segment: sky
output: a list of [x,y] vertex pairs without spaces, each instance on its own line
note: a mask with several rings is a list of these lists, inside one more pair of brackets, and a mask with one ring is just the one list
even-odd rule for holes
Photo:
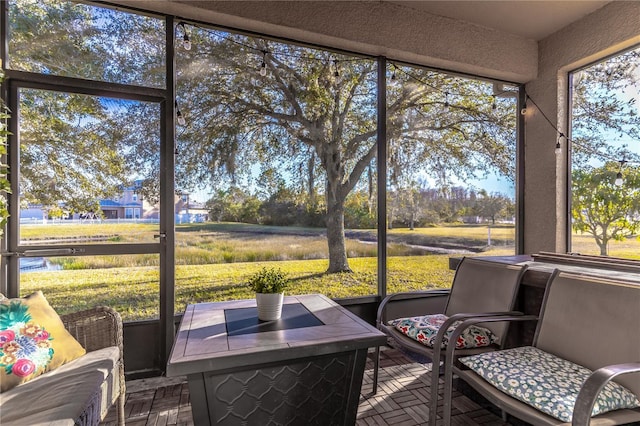
[[[635,84],[627,87],[622,91],[612,93],[610,96],[614,96],[624,103],[631,101],[635,102],[632,108],[640,117],[640,64],[637,64],[634,72]],[[635,140],[629,136],[615,131],[605,131],[603,138],[612,146],[618,148],[626,147],[630,151],[640,156],[640,140]],[[589,163],[595,166],[600,166],[606,161],[610,161],[612,158],[599,158],[594,155]],[[633,163],[636,165],[640,165],[640,163]],[[636,50],[640,51],[640,47]],[[623,158],[618,160],[624,160]]]

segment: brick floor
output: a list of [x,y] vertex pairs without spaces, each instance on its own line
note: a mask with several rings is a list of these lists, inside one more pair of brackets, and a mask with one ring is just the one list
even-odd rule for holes
[[[379,374],[379,389],[375,396],[367,396],[372,392],[373,370],[372,352],[367,360],[364,374],[356,425],[361,426],[388,425],[401,426],[424,425],[428,422],[430,393],[430,364],[419,364],[396,349],[384,347],[381,353],[381,366]],[[193,426],[188,385],[183,379],[154,378],[127,382],[127,398],[125,406],[126,425],[143,426],[182,425]],[[452,419],[453,426],[466,426],[485,425],[489,426],[510,425],[502,421],[500,417],[485,409],[458,391],[454,391]],[[107,426],[115,425],[115,414],[112,408],[102,425]],[[441,402],[437,413],[441,415]]]

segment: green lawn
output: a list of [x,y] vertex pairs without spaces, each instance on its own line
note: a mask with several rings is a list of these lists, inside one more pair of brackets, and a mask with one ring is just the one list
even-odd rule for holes
[[[610,241],[608,248],[608,255],[610,256],[634,259],[640,259],[640,236],[626,239],[623,241]],[[596,255],[600,255],[600,251],[592,236],[576,234],[574,233],[572,237],[572,247],[571,251],[583,254]]]
[[[52,305],[61,313],[69,312],[96,305],[106,305],[114,307],[127,320],[147,319],[158,316],[159,275],[157,267],[137,267],[62,271],[34,272],[21,275],[21,293],[26,294],[39,289],[43,291]],[[303,260],[268,262],[286,271],[292,281],[288,294],[322,293],[333,298],[373,295],[377,293],[377,258],[363,257],[351,259],[349,263],[354,273],[334,274],[323,274],[328,265],[327,260]],[[255,297],[244,284],[247,277],[268,263],[265,262],[200,265],[180,265],[176,267],[176,312],[182,312],[187,304],[205,301],[217,301]],[[444,288],[449,286],[454,273],[448,269],[448,255],[429,256],[389,257],[388,292],[431,288]]]
[[[322,293],[334,299],[377,294],[377,250],[375,230],[348,231],[347,249],[353,274],[324,274],[328,266],[326,240],[322,229],[278,227],[224,223],[180,225],[176,226],[176,311],[180,312],[190,303],[254,297],[243,284],[248,276],[267,264],[280,267],[293,279],[288,294]],[[157,318],[159,286],[158,255],[52,257],[65,270],[22,273],[21,278],[22,295],[41,288],[56,310],[68,312],[96,305],[109,305],[117,309],[126,320]],[[444,288],[450,285],[453,275],[448,266],[449,257],[462,254],[427,254],[418,246],[470,247],[478,251],[473,255],[508,255],[514,253],[513,227],[497,226],[491,228],[492,247],[487,247],[488,226],[459,225],[423,228],[412,231],[405,229],[389,229],[387,288],[388,293],[430,288]],[[36,226],[28,227],[28,239],[65,238],[110,235],[113,241],[126,242],[139,237],[152,239],[158,225],[120,224],[116,226],[95,225],[45,226],[39,235]],[[640,259],[640,240],[611,243],[611,255]],[[597,248],[589,236],[574,236],[574,251],[597,252]]]

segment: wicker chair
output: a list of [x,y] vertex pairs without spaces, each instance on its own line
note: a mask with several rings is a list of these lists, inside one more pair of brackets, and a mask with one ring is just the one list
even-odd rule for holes
[[[60,315],[65,327],[84,348],[89,352],[113,346],[118,346],[120,353],[117,382],[119,387],[114,391],[113,400],[116,404],[118,425],[125,426],[124,408],[126,396],[126,391],[124,369],[123,340],[123,329],[122,320],[118,312],[109,307],[95,307],[95,308],[68,314]],[[95,398],[96,407],[88,407],[83,416],[93,417],[95,412],[102,421],[109,407],[100,407],[100,398]],[[79,419],[81,424],[92,424],[90,419]]]
[[105,418],[110,408],[115,405],[118,425],[125,425],[124,405],[126,392],[124,374],[123,351],[123,329],[121,317],[115,310],[106,307],[95,308],[60,316],[65,327],[86,350],[86,354],[0,394],[0,423],[4,426],[21,426],[35,424],[48,424],[82,426],[98,426]]

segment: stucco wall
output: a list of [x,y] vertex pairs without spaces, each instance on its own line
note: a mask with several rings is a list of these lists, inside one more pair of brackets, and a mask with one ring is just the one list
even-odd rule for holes
[[119,3],[230,27],[377,56],[383,55],[396,60],[513,82],[525,83],[537,76],[537,43],[532,40],[469,23],[427,13],[395,4],[374,2],[349,1],[188,1],[120,0]]
[[[567,134],[567,116],[568,76],[569,72],[636,44],[640,43],[640,2],[632,1],[627,2],[615,1],[543,40],[539,44],[538,77],[526,84],[526,91],[562,133]],[[567,160],[566,141],[562,140],[563,154],[556,157],[554,152],[557,139],[557,134],[540,113],[529,105],[525,128],[525,159],[527,166],[525,176],[525,253],[534,253],[542,250],[563,252],[567,251]]]

